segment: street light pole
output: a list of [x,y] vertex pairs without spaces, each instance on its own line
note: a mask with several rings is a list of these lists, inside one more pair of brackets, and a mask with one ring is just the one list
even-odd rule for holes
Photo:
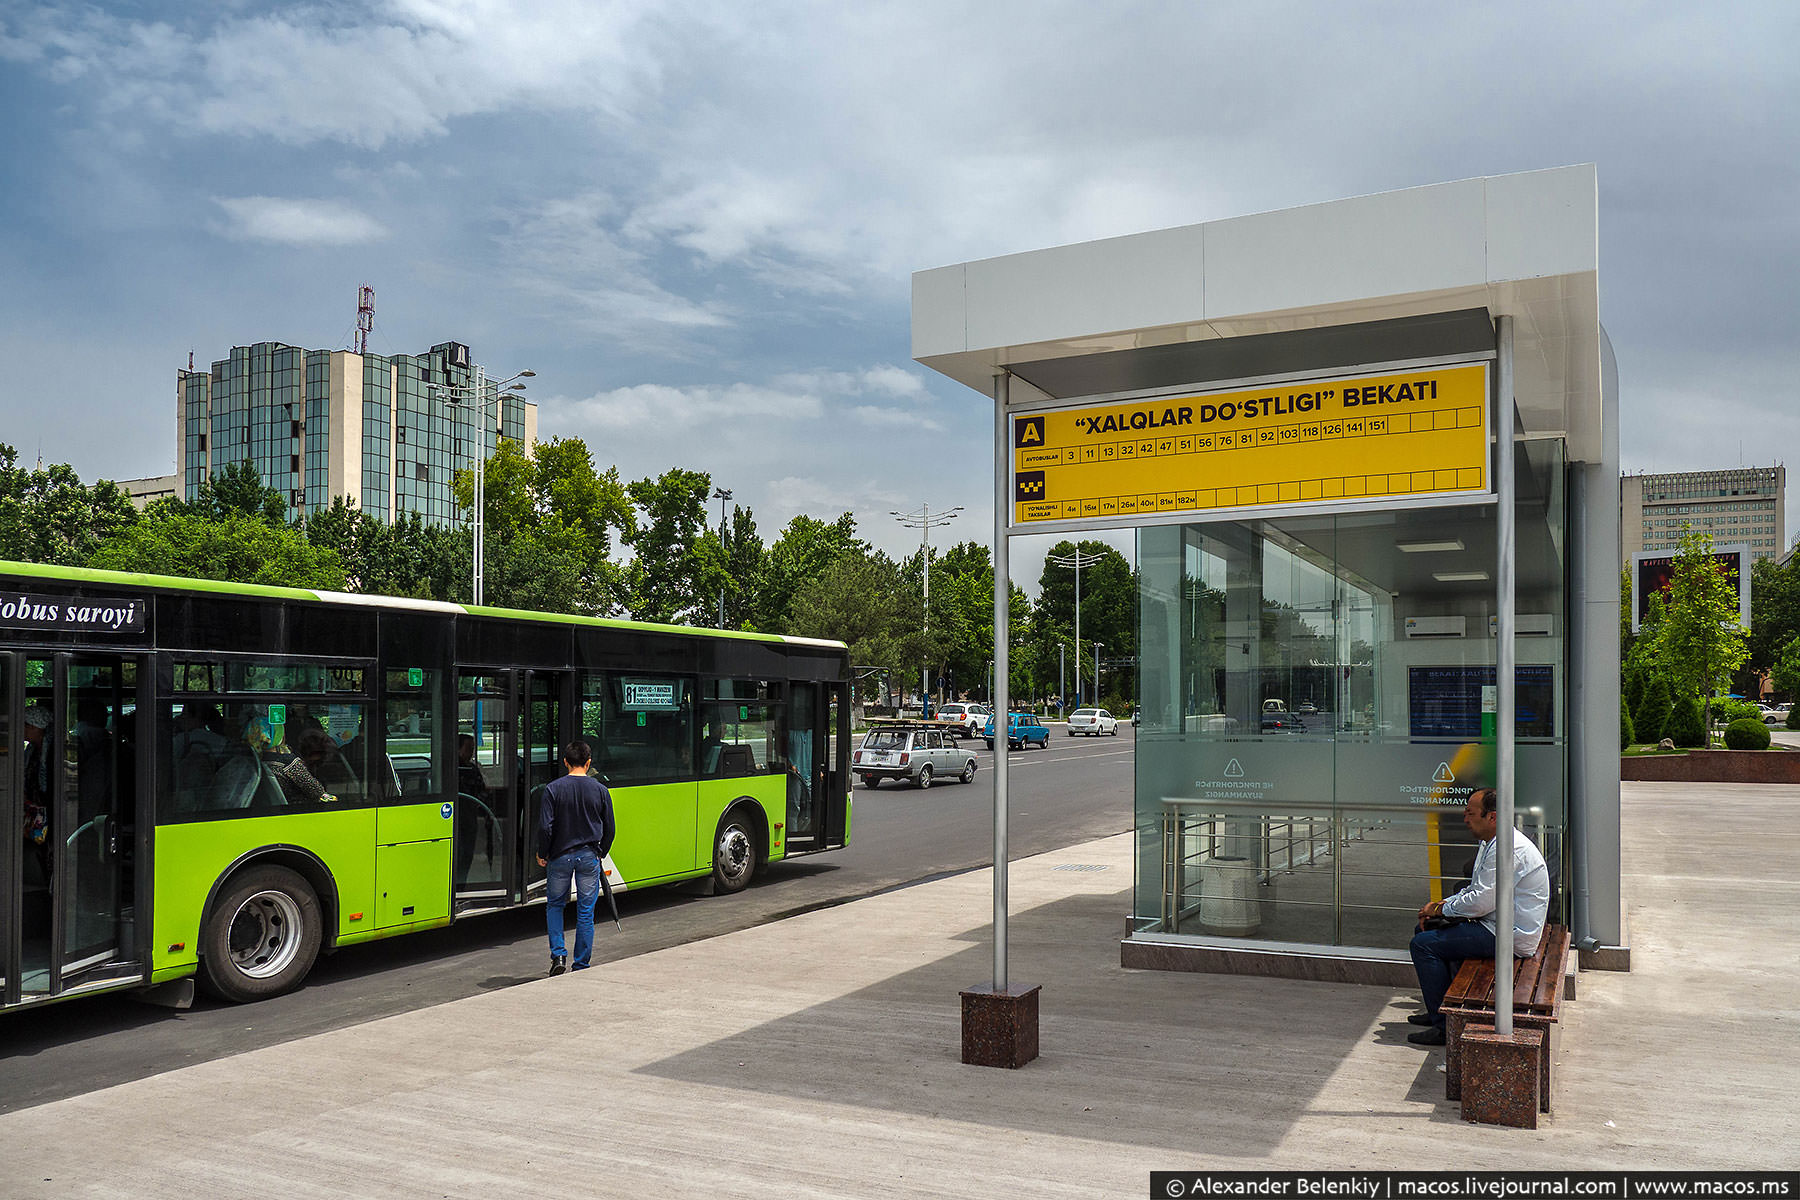
[[[904,513],[890,509],[890,514],[906,527],[923,530],[922,545],[923,599],[922,632],[928,634],[929,622],[930,532],[933,525],[946,524],[963,511],[963,506],[956,506],[934,515],[926,502],[918,512]],[[922,704],[930,692],[930,665],[928,661],[922,669]]]
[[1101,560],[1101,555],[1082,552],[1078,545],[1070,554],[1047,556],[1047,561],[1063,567],[1074,567],[1074,618],[1075,678],[1078,707],[1083,698],[1080,671],[1080,571],[1082,566],[1090,566]]
[[[721,517],[720,534],[722,551],[725,547],[726,531],[726,521],[725,504],[732,498],[733,494],[732,490],[715,487],[713,495],[720,501],[721,509]],[[719,628],[723,629],[725,625],[725,587],[722,580],[719,604]]]
[[1094,697],[1094,705],[1098,706],[1101,698],[1100,677],[1100,651],[1104,644],[1096,640],[1093,644],[1094,648],[1094,669],[1093,676],[1095,692]]
[[[472,364],[473,382],[467,386],[441,385],[433,389],[436,396],[453,405],[474,407],[476,436],[473,498],[472,559],[472,604],[479,606],[484,602],[485,514],[485,466],[487,458],[487,435],[493,428],[487,423],[488,401],[485,390],[487,385],[485,370],[480,364]],[[497,407],[505,392],[524,392],[527,386],[517,380],[535,377],[535,371],[526,369],[498,382],[493,402]]]

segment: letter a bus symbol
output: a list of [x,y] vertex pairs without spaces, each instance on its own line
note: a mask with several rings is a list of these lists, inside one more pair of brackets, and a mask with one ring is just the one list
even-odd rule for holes
[[1015,449],[1030,446],[1042,447],[1045,439],[1044,418],[1040,416],[1020,419],[1015,422]]

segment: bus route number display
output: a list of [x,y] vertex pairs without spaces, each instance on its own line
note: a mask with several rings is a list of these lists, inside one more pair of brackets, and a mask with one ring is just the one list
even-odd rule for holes
[[1489,487],[1488,364],[1474,364],[1287,383],[1250,389],[1131,400],[1013,417],[1013,524],[1189,513],[1293,504],[1343,504],[1485,493]]
[[630,678],[622,680],[622,708],[626,711],[646,712],[651,711],[663,712],[676,710],[678,706],[676,683],[672,680]]

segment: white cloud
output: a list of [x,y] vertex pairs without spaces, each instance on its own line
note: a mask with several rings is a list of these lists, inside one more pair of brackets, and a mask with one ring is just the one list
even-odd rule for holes
[[940,431],[944,428],[941,422],[915,410],[864,405],[858,405],[850,410],[851,415],[861,423],[878,428],[903,428],[922,431]]
[[339,202],[262,196],[215,198],[231,222],[225,233],[234,238],[304,246],[333,246],[361,244],[386,238],[387,232],[381,224],[366,214]]

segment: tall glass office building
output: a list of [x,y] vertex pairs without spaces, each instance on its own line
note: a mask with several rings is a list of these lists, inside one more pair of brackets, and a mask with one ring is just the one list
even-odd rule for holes
[[474,394],[475,372],[467,345],[445,342],[420,355],[382,355],[306,349],[266,341],[236,348],[206,371],[183,370],[177,380],[177,420],[181,495],[192,500],[202,482],[232,463],[250,462],[265,483],[288,499],[291,517],[323,510],[340,494],[383,522],[414,512],[433,525],[450,524],[461,518],[450,488],[456,471],[474,467],[477,454],[492,455],[502,437],[531,448],[536,438],[536,406],[486,380],[479,403]]

